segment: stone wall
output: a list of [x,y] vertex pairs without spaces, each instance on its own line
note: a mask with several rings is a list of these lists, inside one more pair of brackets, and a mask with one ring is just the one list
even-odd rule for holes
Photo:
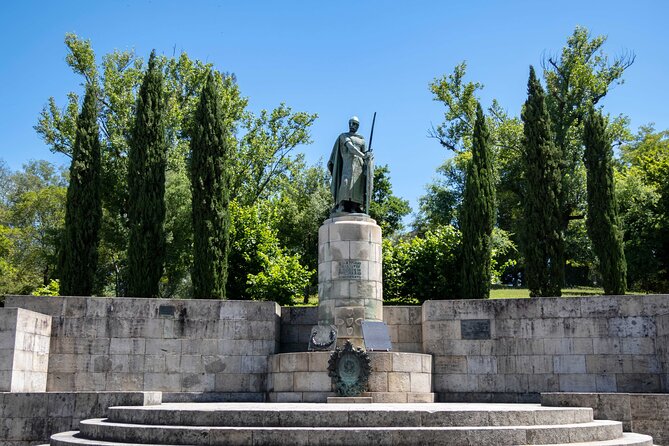
[[542,393],[540,402],[545,406],[568,407],[592,407],[594,419],[622,421],[624,431],[644,434],[652,436],[655,445],[669,445],[669,394],[641,394],[619,393]]
[[[385,306],[383,310],[383,318],[388,327],[393,351],[400,352],[422,353],[422,308],[415,306]],[[283,307],[281,314],[281,352],[302,352],[307,351],[311,329],[318,321],[318,309],[314,307]]]
[[13,392],[37,392],[46,391],[49,354],[50,346],[51,317],[23,309],[15,308],[0,308],[0,391]]
[[[658,357],[661,363],[662,377],[661,375],[662,383],[662,387],[665,392],[669,392],[669,314],[665,314],[657,318],[657,339],[656,344]],[[669,441],[667,441],[668,445]]]
[[266,389],[267,359],[269,354],[277,353],[280,327],[279,306],[272,302],[226,301],[210,300],[162,300],[156,299],[7,296],[5,306],[30,309],[53,317],[47,391],[139,391],[264,393]]
[[78,422],[84,419],[107,416],[107,409],[112,406],[152,405],[161,403],[161,392],[99,392],[57,393],[0,393],[0,444],[7,446],[28,446],[48,443],[50,435],[64,431],[78,430]]
[[666,339],[658,330],[658,323],[664,324],[658,316],[669,312],[669,295],[605,296],[574,298],[554,298],[459,301],[429,301],[423,305],[423,351],[434,355],[434,389],[444,401],[538,401],[538,392],[659,392],[664,390],[662,364],[657,349]]

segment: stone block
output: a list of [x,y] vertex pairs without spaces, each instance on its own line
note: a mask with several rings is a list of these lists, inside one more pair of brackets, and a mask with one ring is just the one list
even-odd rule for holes
[[559,374],[559,390],[565,392],[594,392],[596,389],[596,375],[583,373],[577,374],[565,374]]
[[652,337],[656,336],[656,326],[652,317],[644,316],[634,316],[630,317],[613,317],[608,320],[608,336],[613,337]]
[[172,392],[177,391],[181,391],[181,373],[144,373],[144,385],[143,390]]
[[467,356],[448,356],[436,356],[434,359],[434,372],[440,374],[467,373]]
[[660,392],[661,390],[659,375],[655,374],[625,373],[616,375],[617,391],[620,392],[649,393]]
[[388,388],[390,392],[411,392],[411,377],[410,373],[406,372],[388,372]]
[[110,343],[110,353],[113,355],[144,355],[146,350],[145,351],[146,341],[142,338],[138,339],[120,338],[111,338]]
[[491,356],[468,356],[467,359],[467,372],[471,374],[497,374],[497,367],[496,358]]
[[369,377],[368,386],[370,392],[385,392],[389,391],[388,384],[388,372],[372,372]]
[[294,390],[293,385],[293,377],[294,373],[273,373],[272,378],[273,392],[291,392]]
[[600,354],[613,355],[621,353],[622,349],[622,338],[592,338],[593,346],[593,350],[594,354]]
[[615,374],[596,374],[596,392],[617,392],[617,386]]
[[417,355],[408,353],[392,353],[392,371],[403,372],[422,372],[422,363],[420,359]]
[[630,394],[599,394],[597,405],[593,407],[595,419],[604,419],[628,422],[632,419],[630,399]]
[[431,375],[426,373],[410,372],[411,388],[411,392],[422,393],[431,393]]
[[331,391],[332,388],[331,379],[326,372],[295,372],[293,378],[293,390],[300,392],[326,392]]
[[379,352],[373,352],[369,354],[370,358],[370,364],[372,372],[389,371],[393,371],[393,358],[392,354]]
[[622,354],[643,355],[654,355],[656,351],[655,344],[655,340],[652,338],[642,338],[636,337],[632,338],[622,338]]
[[398,342],[405,343],[417,343],[421,342],[422,338],[422,333],[420,325],[398,325]]
[[241,356],[241,373],[266,373],[268,368],[267,365],[267,356],[262,356],[251,355],[247,356]]
[[562,374],[571,374],[586,373],[586,357],[583,355],[558,355],[553,357],[553,369],[555,373]]
[[308,355],[303,353],[289,353],[280,355],[280,371],[284,372],[309,371],[309,362]]
[[330,355],[330,352],[311,352],[309,355],[309,371],[320,372],[327,371],[328,367],[328,363]]

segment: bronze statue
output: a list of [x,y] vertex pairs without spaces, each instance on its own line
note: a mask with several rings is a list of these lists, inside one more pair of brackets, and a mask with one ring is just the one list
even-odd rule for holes
[[349,121],[349,132],[341,133],[335,143],[328,164],[328,169],[332,175],[331,189],[335,204],[333,213],[369,213],[369,202],[371,196],[373,177],[373,159],[371,151],[367,149],[364,137],[357,133],[359,126],[359,119],[354,116]]

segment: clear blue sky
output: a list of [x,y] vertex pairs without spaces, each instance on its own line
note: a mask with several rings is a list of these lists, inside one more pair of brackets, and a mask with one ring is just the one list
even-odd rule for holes
[[132,49],[145,58],[154,47],[161,54],[186,51],[191,57],[213,62],[217,69],[235,73],[243,95],[249,97],[251,109],[272,108],[284,101],[295,110],[319,113],[312,132],[313,144],[300,148],[311,162],[328,157],[336,135],[347,128],[347,119],[354,114],[361,118],[361,133],[368,135],[373,111],[378,112],[373,146],[378,164],[388,164],[396,194],[410,200],[414,211],[425,184],[434,177],[436,168],[451,154],[427,137],[429,127],[442,121],[443,106],[433,101],[427,85],[435,78],[450,72],[462,60],[469,62],[468,78],[486,85],[480,98],[485,108],[496,97],[510,113],[517,115],[525,98],[529,64],[540,65],[543,55],[559,51],[577,24],[587,27],[593,34],[605,34],[609,37],[605,50],[612,56],[628,50],[636,54],[636,63],[625,73],[625,84],[612,90],[603,103],[609,113],[629,115],[633,129],[653,121],[658,129],[669,129],[667,74],[669,70],[669,3],[665,1],[432,1],[188,1],[13,1],[4,1],[0,7],[0,33],[3,48],[0,76],[0,156],[13,169],[19,169],[26,160],[44,158],[66,165],[66,158],[51,154],[32,128],[50,95],[62,106],[68,91],[81,91],[80,81],[65,64],[64,34],[69,31],[91,40],[98,57],[114,49]]

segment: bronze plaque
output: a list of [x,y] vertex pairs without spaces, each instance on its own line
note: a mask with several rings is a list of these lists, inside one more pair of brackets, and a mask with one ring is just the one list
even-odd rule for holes
[[472,319],[470,320],[461,320],[461,338],[464,340],[482,340],[491,339],[490,324],[490,320],[486,319]]
[[339,262],[339,279],[362,279],[361,265],[361,261],[353,260],[343,260]]

